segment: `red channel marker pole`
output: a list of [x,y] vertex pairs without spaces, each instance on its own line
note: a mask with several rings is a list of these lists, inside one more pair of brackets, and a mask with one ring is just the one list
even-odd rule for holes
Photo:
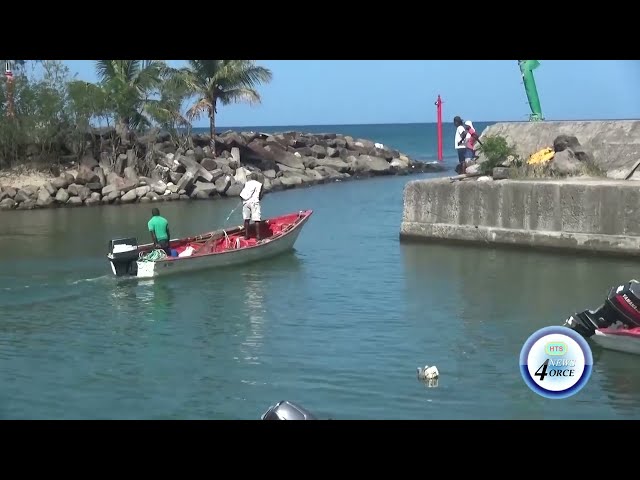
[[435,104],[437,107],[437,129],[438,151],[438,161],[441,162],[443,161],[443,142],[442,109],[442,102],[441,97],[439,94],[437,100]]

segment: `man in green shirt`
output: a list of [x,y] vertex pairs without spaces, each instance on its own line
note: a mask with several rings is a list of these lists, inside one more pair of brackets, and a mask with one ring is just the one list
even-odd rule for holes
[[167,220],[161,216],[158,208],[152,208],[152,217],[148,223],[148,228],[152,238],[155,247],[163,249],[168,256],[170,255],[170,246],[169,242],[170,238],[170,233]]

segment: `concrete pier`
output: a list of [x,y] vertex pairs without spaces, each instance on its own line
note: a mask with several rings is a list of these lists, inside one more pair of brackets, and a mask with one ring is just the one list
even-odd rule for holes
[[602,179],[548,180],[507,180],[488,182],[452,182],[446,179],[410,181],[404,190],[404,208],[400,234],[401,240],[438,241],[448,243],[455,241],[472,243],[497,244],[534,248],[575,250],[588,252],[640,256],[640,185],[632,181]]

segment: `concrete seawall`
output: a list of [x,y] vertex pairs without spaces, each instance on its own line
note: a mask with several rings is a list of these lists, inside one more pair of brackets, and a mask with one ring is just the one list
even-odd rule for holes
[[[481,138],[490,135],[500,135],[506,138],[509,143],[515,145],[518,154],[523,158],[527,158],[532,154],[546,147],[552,147],[554,139],[560,135],[570,135],[575,136],[584,148],[592,154],[595,162],[598,166],[607,172],[607,176],[617,179],[622,178],[630,171],[636,161],[640,160],[640,120],[612,120],[610,121],[555,121],[533,122],[505,122],[497,123],[486,128],[481,134]],[[631,178],[640,180],[640,171]]]
[[509,180],[489,182],[451,182],[447,179],[410,181],[405,188],[403,217],[400,234],[401,240],[437,241],[447,243],[460,242],[509,245],[535,248],[558,249],[640,256],[640,188],[636,182],[603,179],[597,180]]

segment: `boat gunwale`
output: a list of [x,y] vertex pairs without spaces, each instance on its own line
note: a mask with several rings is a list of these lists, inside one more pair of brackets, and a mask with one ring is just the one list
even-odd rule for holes
[[629,333],[628,329],[619,329],[615,330],[611,329],[596,329],[593,336],[596,336],[608,338],[640,338],[640,332]]
[[[213,256],[240,252],[262,247],[269,245],[285,238],[302,226],[306,223],[313,213],[313,210],[309,209],[299,211],[299,217],[301,220],[293,224],[293,227],[287,231],[276,236],[271,242],[244,246],[238,249],[227,250],[219,252],[213,252],[193,255],[185,257],[168,257],[161,260],[157,260],[153,263],[157,264],[165,262],[175,262],[181,260],[204,258]],[[187,238],[170,240],[170,244],[173,241],[184,241],[193,237],[185,237]],[[291,213],[281,215],[270,218],[274,219],[291,215],[293,214]],[[241,231],[243,227],[237,225],[234,229]],[[152,243],[140,246],[141,248],[152,245]],[[212,235],[214,232],[210,232]]]

